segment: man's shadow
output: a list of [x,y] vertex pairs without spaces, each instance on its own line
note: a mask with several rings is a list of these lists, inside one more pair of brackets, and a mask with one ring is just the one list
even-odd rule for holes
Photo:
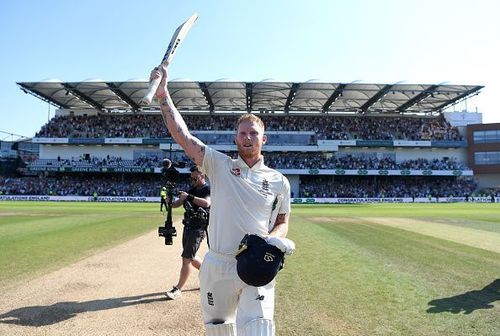
[[164,292],[124,297],[78,302],[73,301],[69,302],[60,302],[47,306],[33,306],[18,308],[2,314],[0,314],[0,323],[13,324],[25,326],[33,326],[37,327],[55,324],[74,317],[79,313],[104,310],[149,303],[168,300]]
[[494,307],[493,302],[500,300],[500,279],[497,279],[480,290],[473,290],[465,293],[450,297],[432,300],[428,304],[434,307],[427,308],[427,313],[435,313],[450,312],[456,314],[462,313],[469,314],[478,309],[490,309]]

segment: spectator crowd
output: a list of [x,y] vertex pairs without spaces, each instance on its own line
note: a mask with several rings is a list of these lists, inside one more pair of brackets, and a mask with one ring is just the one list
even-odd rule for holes
[[340,155],[322,155],[316,152],[289,152],[285,154],[278,152],[268,152],[264,154],[266,164],[272,168],[281,169],[338,169],[351,170],[355,169],[386,170],[463,170],[468,168],[464,164],[452,158],[444,157],[446,158],[427,160],[429,159],[422,158],[411,160],[405,160],[401,162],[396,162],[395,159],[387,157],[381,158],[366,155],[354,155],[350,154]]
[[469,179],[418,177],[356,177],[304,176],[301,180],[299,193],[300,197],[323,198],[323,197],[334,198],[381,198],[388,197],[392,198],[411,197],[464,197],[473,195],[477,186],[475,182]]
[[[312,131],[316,133],[318,140],[414,140],[463,140],[456,128],[451,126],[443,117],[378,117],[356,116],[315,116],[293,115],[274,116],[265,114],[260,117],[265,121],[267,131]],[[66,138],[164,138],[170,136],[159,114],[116,114],[112,113],[87,116],[56,116],[41,128],[35,137]],[[191,115],[185,114],[184,118],[190,130],[233,131],[239,114],[226,115]]]
[[[120,157],[108,156],[104,158],[87,156],[82,157],[32,160],[27,167],[33,170],[44,170],[49,167],[57,168],[56,172],[40,172],[39,176],[17,177],[0,177],[0,195],[48,195],[71,196],[123,196],[154,197],[159,195],[159,190],[164,183],[160,174],[132,173],[58,173],[59,168],[74,168],[87,167],[98,170],[102,168],[136,168],[147,169],[162,168],[163,155],[142,155],[132,160],[126,160]],[[262,114],[267,131],[279,131],[314,132],[313,140],[463,140],[457,129],[453,127],[442,117],[396,117],[341,116],[321,115],[309,116],[288,114],[279,116]],[[340,197],[344,198],[371,197],[440,197],[472,195],[477,187],[473,180],[453,177],[378,176],[302,175],[300,179],[298,194],[293,197]],[[366,153],[264,152],[265,161],[268,166],[278,169],[338,169],[351,170],[355,169],[378,170],[460,170],[467,169],[464,164],[452,158],[445,157],[438,159],[419,158],[397,162],[394,155],[380,155]],[[42,127],[35,137],[64,138],[161,138],[170,137],[159,114],[125,114],[109,113],[90,116],[56,116]],[[218,115],[183,115],[190,130],[207,131],[234,131],[238,114]],[[182,153],[176,152],[172,161],[190,163],[190,159]],[[176,190],[187,190],[189,182],[187,177],[183,177]],[[233,157],[237,153],[228,153]]]
[[[323,176],[302,176],[300,181],[298,194],[294,194],[293,197],[319,198],[324,197],[361,198],[374,197],[426,197],[430,195],[434,197],[463,197],[473,194],[476,187],[475,182],[467,179],[418,177],[395,177]],[[120,196],[153,197],[159,196],[159,190],[163,184],[160,176],[156,176],[137,174],[108,175],[67,174],[56,177],[24,177],[0,178],[0,195],[37,195],[70,196],[92,196],[95,192],[99,196]],[[188,190],[189,182],[187,177],[182,177],[176,186],[176,190]]]
[[[408,160],[397,162],[392,158],[386,157],[380,158],[369,155],[354,155],[350,154],[338,155],[332,154],[328,155],[316,152],[264,152],[264,158],[265,162],[269,167],[277,169],[342,169],[347,170],[360,169],[383,170],[464,170],[468,168],[462,163],[453,158],[448,158],[434,159],[430,160],[423,158]],[[114,168],[118,167],[152,169],[156,167],[161,168],[163,159],[157,155],[147,156],[141,156],[134,160],[125,160],[119,157],[110,157],[109,154],[106,158],[88,157],[83,157],[68,159],[62,159],[60,158],[51,160],[43,159],[34,160],[29,167],[80,168],[78,167],[107,168]],[[182,152],[176,152],[174,161],[179,162],[183,162],[189,165],[193,162]],[[236,157],[236,153],[229,153],[230,156]]]
[[[0,195],[40,195],[63,196],[93,196],[95,192],[99,196],[121,196],[152,197],[159,196],[160,189],[164,184],[161,177],[157,176],[134,174],[124,174],[120,175],[112,174],[103,175],[87,174],[66,174],[55,177],[24,177],[0,178]],[[185,191],[189,189],[189,182],[187,178],[176,185],[177,189]]]

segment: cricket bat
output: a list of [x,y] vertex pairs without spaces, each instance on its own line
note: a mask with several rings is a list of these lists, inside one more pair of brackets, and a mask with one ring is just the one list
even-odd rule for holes
[[[168,66],[171,62],[178,48],[183,41],[188,32],[195,22],[199,16],[195,13],[190,17],[176,29],[173,35],[162,60],[160,66]],[[162,78],[160,77],[150,81],[148,91],[144,98],[140,102],[141,105],[148,105],[150,104],[157,89],[160,83]]]

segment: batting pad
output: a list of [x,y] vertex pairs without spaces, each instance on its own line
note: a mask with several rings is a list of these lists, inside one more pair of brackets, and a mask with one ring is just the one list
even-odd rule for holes
[[266,319],[256,319],[249,322],[245,325],[244,330],[245,331],[244,336],[273,336],[275,335],[274,324],[272,320]]
[[207,334],[205,335],[210,336],[235,336],[237,335],[236,330],[236,325],[233,323],[226,323],[214,324],[210,323],[205,325]]

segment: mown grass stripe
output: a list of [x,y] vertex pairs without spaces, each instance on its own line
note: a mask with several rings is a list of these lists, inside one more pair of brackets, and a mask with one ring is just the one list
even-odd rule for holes
[[402,218],[366,217],[360,217],[359,220],[371,222],[380,225],[384,225],[411,231],[424,235],[452,241],[470,246],[484,249],[500,253],[500,234],[491,230],[485,231],[471,227],[459,226],[436,222],[432,219],[427,219],[421,220],[410,218]]
[[[289,233],[297,241],[297,253],[287,259],[287,266],[280,276],[277,298],[283,303],[283,311],[278,310],[278,321],[285,329],[282,334],[343,335],[491,335],[499,333],[498,310],[477,310],[472,315],[445,314],[434,314],[427,312],[433,300],[449,297],[483,287],[499,277],[499,254],[397,228],[384,226],[355,218],[331,222],[313,221],[309,218],[318,216],[318,209],[302,210],[297,211]],[[327,324],[310,316],[330,316],[332,323]],[[355,207],[356,216],[368,214],[359,211],[360,207]],[[334,207],[323,215],[332,215]]]
[[[480,248],[480,236],[500,231],[500,206],[488,204],[377,204],[373,205],[319,205],[293,206],[289,235],[297,244],[297,252],[286,259],[286,266],[278,275],[276,319],[280,335],[426,335],[500,335],[500,301],[492,286],[495,280],[500,278],[500,254]],[[18,260],[9,266],[18,280],[56,268],[157,227],[163,221],[156,204],[48,203],[6,203],[0,203],[0,275],[4,279],[6,260]],[[470,246],[435,233],[440,230],[459,235],[467,234],[469,228],[478,234]],[[417,219],[411,230],[390,224],[398,220],[403,221]],[[176,209],[175,216],[181,216],[182,210]],[[390,225],[384,225],[386,218]]]
[[103,249],[125,241],[153,229],[162,224],[164,218],[152,204],[95,204],[90,212],[89,204],[81,203],[42,203],[35,207],[32,203],[14,204],[15,210],[23,215],[18,217],[14,214],[11,205],[7,211],[4,203],[0,203],[0,213],[2,220],[0,227],[0,285],[12,284],[66,265]]

